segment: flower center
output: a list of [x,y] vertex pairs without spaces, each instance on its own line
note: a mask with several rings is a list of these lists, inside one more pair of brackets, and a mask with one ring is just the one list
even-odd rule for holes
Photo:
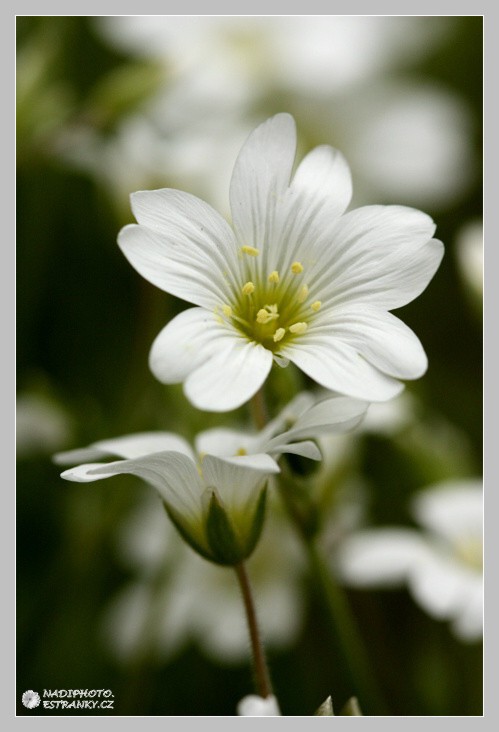
[[476,537],[469,536],[471,537],[461,539],[457,544],[456,549],[458,556],[465,564],[474,569],[481,571],[483,568],[483,542]]
[[257,248],[244,246],[241,251],[246,260],[243,275],[245,280],[234,294],[230,303],[223,303],[216,313],[223,320],[228,321],[250,340],[262,344],[266,348],[274,352],[280,350],[282,346],[306,332],[312,319],[320,309],[322,304],[319,300],[313,300],[308,285],[305,280],[306,273],[301,262],[294,261],[286,272],[273,271],[263,272],[258,268],[256,261],[260,253]]

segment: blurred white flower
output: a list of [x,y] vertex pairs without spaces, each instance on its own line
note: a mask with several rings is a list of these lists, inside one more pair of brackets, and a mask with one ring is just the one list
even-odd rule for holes
[[274,695],[265,698],[255,695],[248,695],[239,702],[237,706],[237,714],[243,716],[280,716],[281,714],[277,700]]
[[456,244],[456,251],[457,261],[462,279],[468,287],[477,301],[481,303],[483,295],[484,259],[483,232],[483,223],[482,218],[468,222],[458,233]]
[[[121,120],[114,134],[103,135],[95,130],[68,129],[58,140],[60,154],[67,160],[97,174],[121,202],[129,191],[165,185],[187,190],[210,201],[220,211],[228,215],[226,195],[234,155],[270,100],[288,96],[294,112],[314,140],[322,136],[344,151],[352,165],[356,180],[355,204],[360,205],[386,198],[423,207],[448,204],[468,186],[471,172],[470,118],[464,103],[448,89],[406,79],[396,82],[393,74],[428,53],[452,30],[453,18],[365,16],[201,16],[105,16],[94,21],[104,39],[133,55],[150,57],[164,66],[164,83],[138,111]],[[390,84],[384,81],[389,72]]]
[[16,451],[17,457],[25,457],[37,454],[46,454],[65,446],[71,440],[73,429],[73,421],[65,409],[52,398],[39,393],[27,391],[18,395],[16,399]]
[[[107,647],[123,662],[143,653],[158,662],[164,662],[190,642],[194,642],[210,658],[228,664],[246,662],[251,655],[247,628],[241,606],[241,598],[233,573],[202,560],[185,546],[164,520],[152,499],[145,495],[143,500],[127,522],[120,527],[117,536],[117,552],[125,567],[132,570],[134,577],[116,596],[108,608],[102,624],[102,631]],[[304,563],[300,544],[270,494],[271,505],[261,539],[247,566],[254,592],[260,628],[267,648],[277,650],[286,648],[296,639],[301,627],[305,606],[302,582]]]
[[392,436],[396,434],[412,423],[414,419],[414,412],[416,403],[414,396],[405,391],[393,399],[385,402],[379,402],[370,404],[365,416],[359,427],[359,431],[363,433],[374,433],[379,435]]
[[437,207],[448,205],[468,188],[474,175],[471,140],[471,118],[465,102],[445,87],[408,80],[403,82],[381,81],[363,90],[344,95],[332,115],[331,134],[339,134],[339,142],[348,153],[354,173],[359,179],[359,193],[363,200],[371,200],[374,191],[377,199],[395,199],[397,203],[409,203],[413,205]]
[[125,226],[117,238],[122,251],[135,269],[153,284],[198,306],[178,314],[158,335],[150,352],[150,368],[162,383],[184,383],[185,396],[201,410],[226,411],[237,408],[253,396],[266,380],[274,361],[284,367],[291,361],[325,388],[361,399],[381,402],[398,394],[404,386],[397,379],[416,379],[426,371],[427,360],[421,344],[412,331],[388,311],[414,300],[426,287],[444,256],[442,243],[432,237],[436,228],[430,217],[417,210],[394,206],[362,208],[343,214],[351,198],[351,175],[342,154],[326,145],[315,148],[302,160],[290,184],[296,146],[296,133],[293,117],[280,113],[257,127],[244,145],[236,161],[230,187],[233,228],[207,204],[189,194],[170,189],[138,192],[132,195],[132,209],[139,223]]
[[291,88],[294,93],[300,92],[330,95],[369,79],[375,78],[399,64],[414,60],[427,54],[448,30],[449,25],[437,18],[435,23],[423,18],[396,16],[319,16],[297,16],[273,17],[266,26],[271,60],[270,71],[284,88]]
[[340,547],[336,559],[340,574],[344,581],[355,587],[389,587],[406,583],[415,600],[433,617],[451,621],[453,631],[461,640],[472,642],[480,639],[483,632],[483,494],[482,483],[476,479],[439,483],[415,495],[412,506],[413,515],[424,531],[400,527],[364,530],[346,539]]
[[291,87],[295,93],[312,89],[322,94],[329,93],[377,75],[398,64],[424,57],[445,36],[452,24],[448,19],[394,16],[318,16],[138,16],[104,17],[96,19],[96,26],[103,37],[120,49],[141,57],[160,59],[177,73],[195,70],[202,73],[206,67],[222,66],[222,60],[228,68],[238,68],[240,82],[250,83],[254,74],[254,82],[280,84],[285,88]]

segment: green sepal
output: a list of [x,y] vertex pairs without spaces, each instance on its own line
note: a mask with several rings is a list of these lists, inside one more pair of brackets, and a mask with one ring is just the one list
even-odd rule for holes
[[342,710],[342,716],[364,716],[360,708],[359,703],[356,697],[351,697],[344,706]]
[[224,508],[213,491],[210,501],[208,513],[206,521],[206,534],[208,543],[213,555],[213,561],[219,564],[232,566],[237,564],[243,560],[247,556],[241,547],[233,527]]
[[315,716],[334,716],[332,700],[331,696],[328,696],[324,702],[319,706],[314,715]]
[[206,548],[201,545],[195,537],[191,534],[177,517],[174,511],[169,507],[167,503],[163,501],[164,508],[173,524],[180,535],[193,550],[204,558],[210,561],[215,561],[213,557]]
[[253,518],[251,528],[245,548],[244,559],[248,558],[254,550],[257,544],[262,532],[265,517],[266,507],[266,503],[267,487],[265,486],[260,492],[260,493]]

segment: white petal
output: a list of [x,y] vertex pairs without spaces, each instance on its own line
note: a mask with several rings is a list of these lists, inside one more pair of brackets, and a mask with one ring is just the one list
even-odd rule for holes
[[234,227],[240,243],[260,248],[268,239],[273,226],[276,202],[288,187],[296,149],[296,132],[294,120],[289,114],[283,113],[276,115],[257,127],[251,134],[241,150],[235,164],[230,186],[230,201]]
[[217,351],[188,376],[184,384],[184,392],[193,405],[202,410],[220,412],[236,409],[250,399],[262,385],[267,377],[272,366],[272,353],[259,344],[251,343],[242,338],[230,335],[222,339],[218,338],[215,344]]
[[311,259],[317,252],[316,246],[325,232],[330,230],[335,220],[344,212],[351,198],[352,186],[349,167],[341,153],[324,144],[312,150],[301,162],[285,195],[277,201],[273,228],[268,230],[266,243],[269,250],[267,266],[269,270],[275,269],[281,272],[288,272],[294,260],[303,261],[308,269]]
[[328,334],[306,333],[283,350],[284,354],[311,378],[327,389],[358,399],[375,402],[394,398],[403,388],[403,384],[384,374],[370,364],[351,347]]
[[309,392],[301,392],[289,402],[273,420],[271,420],[259,434],[258,438],[261,445],[267,444],[269,440],[271,440],[273,436],[283,432],[287,426],[292,425],[298,420],[299,416],[314,404],[317,399]]
[[443,244],[431,238],[435,230],[435,226],[431,218],[419,211],[401,206],[367,206],[349,212],[315,235],[315,242],[304,242],[304,250],[308,250],[307,258],[303,263],[308,269],[308,283],[313,296],[325,302],[342,302],[359,299],[364,303],[373,303],[382,308],[391,309],[405,305],[419,295],[426,287],[438,268],[443,255]]
[[256,451],[253,448],[255,441],[255,436],[242,431],[233,430],[226,428],[214,428],[198,434],[195,439],[196,452],[201,455],[209,454],[221,457],[229,457],[236,456],[243,449],[248,455]]
[[227,326],[219,323],[214,314],[202,308],[192,308],[182,312],[170,321],[157,336],[151,348],[149,359],[149,366],[156,378],[163,383],[180,383],[194,370],[201,365],[215,353],[220,346],[220,341],[232,334]]
[[103,467],[104,463],[90,463],[86,464],[82,464],[69,469],[60,474],[62,478],[73,482],[92,482],[106,478],[111,477],[111,474],[107,475],[103,475],[95,474],[94,470]]
[[241,716],[280,716],[280,710],[276,698],[272,696],[265,698],[255,695],[248,695],[239,702],[237,706],[237,714]]
[[156,431],[132,434],[103,440],[93,443],[87,447],[59,453],[53,456],[53,461],[57,464],[72,464],[93,461],[108,456],[117,456],[123,458],[132,458],[144,456],[148,454],[167,450],[171,450],[183,453],[194,459],[194,455],[192,449],[185,439],[173,433]]
[[468,595],[470,584],[473,580],[473,573],[463,568],[457,563],[436,551],[432,551],[425,559],[412,567],[409,578],[409,588],[416,601],[432,616],[441,619],[449,619],[455,617],[460,611],[464,598]]
[[312,406],[301,415],[291,429],[278,436],[274,440],[294,440],[306,437],[314,437],[332,432],[340,432],[352,430],[363,418],[369,405],[363,401],[339,396],[323,400]]
[[79,448],[72,450],[57,453],[51,457],[55,464],[62,465],[69,465],[89,462],[90,461],[100,460],[104,455],[103,451],[92,445],[84,448]]
[[406,379],[415,379],[423,375],[427,368],[427,357],[419,340],[412,330],[395,316],[376,307],[353,303],[346,303],[333,308],[330,313],[331,325],[318,326],[318,330],[330,333],[334,337],[351,346],[363,357],[382,372],[390,376]]
[[154,191],[142,191],[132,195],[132,207],[139,223],[126,226],[119,232],[118,243],[129,262],[147,280],[161,289],[195,304],[211,308],[225,300],[229,282],[236,283],[234,274],[237,270],[237,248],[232,230],[222,217],[207,204],[190,194],[168,189]]
[[415,530],[395,528],[391,529],[376,529],[363,531],[348,538],[342,543],[338,551],[337,560],[340,573],[344,580],[350,584],[361,587],[387,587],[399,585],[406,580],[414,565],[426,556],[427,551],[425,543],[421,536]]
[[461,640],[469,642],[478,641],[483,637],[483,611],[484,607],[483,584],[483,579],[477,577],[474,583],[470,584],[467,595],[463,602],[463,606],[460,612],[453,622],[453,631]]
[[267,445],[267,449],[268,453],[273,455],[288,454],[294,454],[311,459],[319,461],[322,460],[322,453],[316,444],[311,441],[305,441],[288,443],[286,442],[279,443],[279,437],[277,437],[272,441],[272,445]]
[[297,193],[302,202],[307,201],[309,206],[316,208],[326,205],[328,217],[339,216],[344,212],[350,202],[352,194],[352,181],[349,167],[341,152],[327,145],[322,145],[309,152],[298,167],[289,190]]
[[259,454],[228,459],[224,459],[209,455],[205,456],[202,463],[203,480],[206,486],[216,488],[218,494],[222,500],[229,513],[242,516],[246,515],[250,516],[259,497],[259,491],[265,481],[270,475],[279,473],[279,468],[275,461],[268,455]]
[[139,433],[101,441],[94,443],[93,447],[101,449],[103,453],[110,454],[129,459],[145,456],[149,454],[166,451],[173,451],[182,453],[194,460],[194,455],[192,449],[186,440],[175,433],[165,432],[149,432],[145,433]]
[[415,496],[412,504],[413,514],[418,522],[435,533],[451,541],[470,538],[481,541],[483,534],[483,492],[482,481],[470,479],[459,481],[446,481],[426,489]]
[[128,474],[137,476],[156,488],[163,500],[181,517],[188,521],[198,522],[201,515],[201,496],[204,489],[195,464],[192,459],[183,454],[175,452],[161,452],[134,459],[116,461],[111,463],[89,466],[80,466],[62,474],[62,477],[72,480],[97,480],[119,474]]

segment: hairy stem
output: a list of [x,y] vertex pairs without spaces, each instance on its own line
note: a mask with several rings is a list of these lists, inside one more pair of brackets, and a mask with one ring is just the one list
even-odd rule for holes
[[263,646],[260,637],[255,608],[248,576],[246,570],[245,566],[242,562],[234,566],[241,590],[246,613],[251,643],[253,658],[253,665],[255,678],[256,690],[261,697],[265,698],[273,694],[271,683]]

